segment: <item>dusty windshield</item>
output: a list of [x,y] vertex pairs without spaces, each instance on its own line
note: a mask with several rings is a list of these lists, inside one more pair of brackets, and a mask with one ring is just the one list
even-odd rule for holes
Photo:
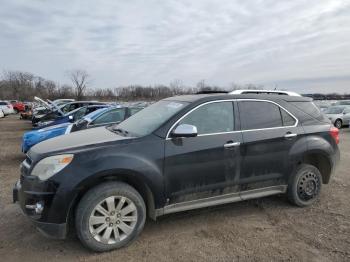
[[114,131],[119,131],[123,133],[138,137],[150,134],[163,124],[165,122],[187,105],[189,103],[179,101],[162,100],[147,107],[124,121],[118,125],[112,127]]

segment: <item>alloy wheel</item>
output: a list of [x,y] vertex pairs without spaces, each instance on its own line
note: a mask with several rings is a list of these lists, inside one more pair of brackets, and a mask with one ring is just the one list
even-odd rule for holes
[[89,228],[90,232],[96,241],[106,244],[114,244],[119,242],[123,240],[129,236],[134,230],[137,223],[137,209],[135,205],[131,200],[126,197],[122,196],[111,196],[106,198],[95,206],[95,207],[91,213],[89,220]]

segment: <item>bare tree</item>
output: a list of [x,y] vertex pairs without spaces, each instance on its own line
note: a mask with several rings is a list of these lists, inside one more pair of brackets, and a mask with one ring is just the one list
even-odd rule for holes
[[76,99],[79,100],[83,98],[88,82],[89,75],[88,74],[85,70],[74,70],[69,73],[69,74],[75,90]]

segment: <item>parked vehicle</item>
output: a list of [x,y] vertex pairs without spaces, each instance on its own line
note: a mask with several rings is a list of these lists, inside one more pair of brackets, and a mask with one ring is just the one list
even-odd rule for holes
[[350,100],[341,100],[334,103],[335,107],[336,106],[340,105],[338,106],[342,106],[347,105],[345,106],[350,106]]
[[330,107],[326,110],[324,112],[329,119],[334,125],[336,127],[339,129],[343,127],[344,126],[348,126],[350,122],[350,106],[343,106],[337,105],[339,106],[332,106]]
[[5,116],[1,108],[0,110],[0,118],[4,118]]
[[0,108],[3,112],[5,116],[11,114],[15,113],[14,112],[13,107],[8,101],[0,101]]
[[151,105],[117,125],[88,129],[47,140],[32,147],[21,167],[21,175],[13,190],[14,203],[18,201],[24,213],[29,216],[42,233],[58,238],[65,238],[70,223],[74,223],[77,235],[85,246],[95,251],[106,251],[124,246],[136,238],[142,230],[147,216],[153,219],[165,214],[272,195],[286,193],[290,201],[299,206],[309,206],[319,198],[322,185],[329,183],[331,175],[339,159],[339,132],[309,99],[297,96],[255,95],[226,95],[192,95],[167,98]]
[[17,114],[17,113],[25,111],[25,104],[22,102],[20,102],[16,100],[11,100],[10,103],[12,104],[14,112]]
[[301,96],[301,95],[295,92],[290,91],[276,90],[261,90],[245,89],[241,89],[239,90],[235,90],[229,93],[230,94],[237,94],[235,95],[242,94],[257,94],[274,95],[280,95],[297,96]]
[[48,112],[44,114],[37,114],[33,115],[32,122],[33,127],[37,127],[39,122],[43,122],[50,121],[63,116],[72,111],[76,109],[84,106],[95,105],[103,105],[107,104],[102,102],[88,101],[76,101],[67,103],[61,106],[58,106],[54,104],[52,104],[53,109],[51,108],[49,104],[42,100],[41,101],[36,97],[35,99],[41,102],[48,110]]
[[119,123],[133,114],[134,114],[143,108],[109,107],[104,106],[103,108],[98,109],[99,106],[89,106],[90,109],[95,109],[95,111],[91,112],[81,119],[79,118],[73,118],[76,120],[73,124],[69,122],[59,124],[50,126],[40,129],[32,131],[27,132],[23,135],[22,142],[22,152],[25,153],[33,146],[38,143],[46,140],[55,137],[85,129]]
[[109,107],[109,105],[103,104],[99,105],[92,105],[80,107],[68,113],[51,120],[38,122],[38,123],[35,129],[45,128],[51,126],[69,122],[70,123],[74,122],[80,119],[84,116],[99,109]]
[[69,127],[67,133],[70,133],[86,129],[113,124],[117,124],[119,123],[143,109],[144,108],[139,106],[137,107],[119,107],[109,108],[101,110],[95,111],[95,112],[84,117],[81,120],[77,121]]

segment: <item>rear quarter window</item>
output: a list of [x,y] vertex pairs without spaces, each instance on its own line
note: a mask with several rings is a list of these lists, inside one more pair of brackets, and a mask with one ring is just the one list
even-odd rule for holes
[[317,106],[312,102],[291,102],[291,104],[310,116],[318,120],[322,120],[324,119],[324,115],[323,114]]

